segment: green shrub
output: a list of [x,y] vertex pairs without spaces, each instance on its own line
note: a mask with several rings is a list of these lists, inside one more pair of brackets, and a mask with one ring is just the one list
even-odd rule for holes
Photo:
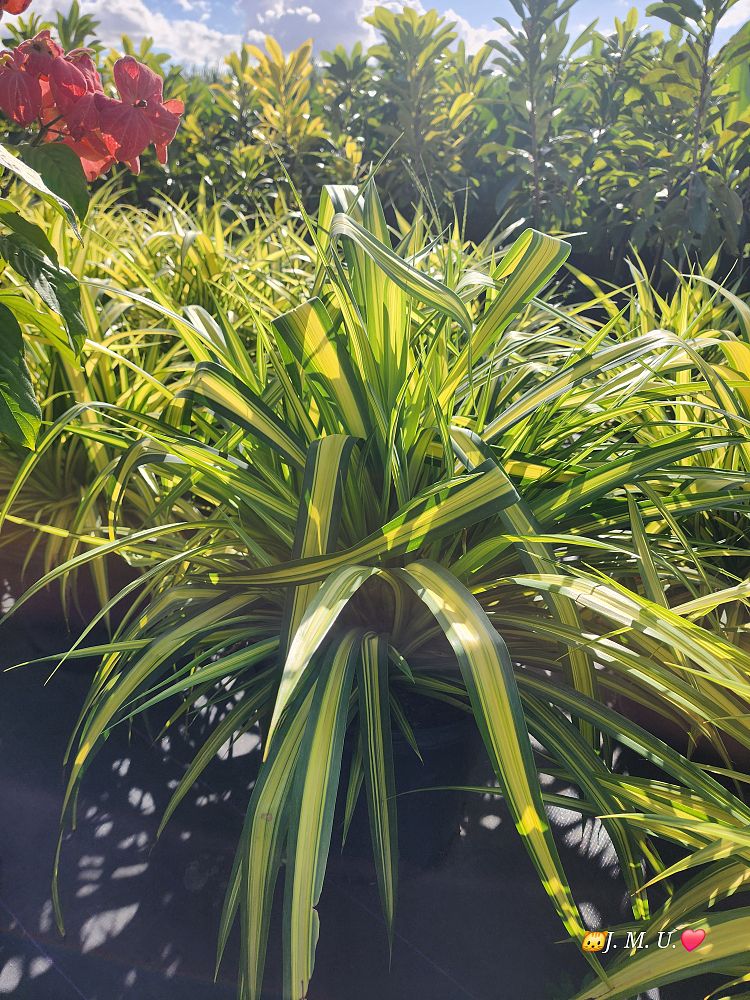
[[[273,38],[262,48],[247,46],[228,56],[224,68],[198,71],[165,63],[148,40],[138,48],[124,38],[124,49],[166,76],[167,93],[185,102],[186,115],[172,149],[167,179],[153,163],[123,185],[123,196],[143,205],[166,187],[172,198],[193,197],[201,185],[220,202],[229,197],[246,213],[273,199],[280,188],[289,196],[288,175],[311,211],[321,183],[359,182],[375,165],[386,208],[410,217],[417,202],[428,204],[444,225],[467,215],[470,235],[478,242],[487,235],[488,220],[523,221],[549,232],[572,235],[576,264],[608,280],[627,280],[623,263],[633,245],[662,283],[671,281],[669,266],[704,262],[721,249],[720,274],[727,275],[746,254],[750,190],[748,25],[720,46],[717,26],[738,0],[658,3],[649,7],[649,29],[640,25],[634,8],[606,34],[594,23],[575,37],[569,27],[578,17],[575,0],[514,0],[512,19],[497,18],[508,34],[471,54],[457,42],[453,23],[433,11],[375,9],[369,20],[379,38],[367,51],[361,45],[313,56],[310,42],[285,55]],[[55,29],[90,41],[92,23],[74,12]],[[32,34],[44,24],[21,19],[16,35]]]
[[[746,910],[707,916],[710,906],[746,886],[748,807],[697,762],[709,747],[729,761],[727,743],[748,747],[749,656],[744,638],[748,587],[732,560],[744,558],[747,508],[747,305],[699,275],[685,280],[672,303],[658,299],[639,276],[630,306],[596,295],[603,318],[534,298],[567,256],[566,244],[529,229],[503,254],[470,254],[454,239],[433,240],[420,219],[393,247],[377,193],[371,183],[362,190],[328,188],[312,239],[315,292],[272,319],[251,308],[253,337],[246,337],[219,307],[209,321],[189,308],[181,313],[152,292],[139,301],[181,338],[191,364],[177,364],[176,398],[160,416],[115,404],[102,409],[93,428],[71,411],[65,430],[109,449],[111,474],[90,482],[83,505],[104,504],[101,538],[33,586],[30,593],[114,552],[141,566],[140,583],[115,596],[100,616],[121,602],[126,613],[100,663],[74,739],[65,817],[70,822],[84,770],[110,731],[136,714],[160,712],[172,724],[208,698],[221,715],[167,806],[165,823],[226,738],[261,723],[265,758],[250,800],[221,923],[220,952],[237,914],[242,925],[241,997],[259,997],[274,886],[285,854],[285,996],[304,997],[313,970],[319,896],[330,844],[345,732],[357,746],[346,791],[348,816],[360,794],[367,800],[379,890],[390,936],[397,902],[398,845],[391,734],[395,725],[413,742],[409,701],[440,698],[471,712],[520,835],[569,936],[580,940],[584,929],[548,826],[545,802],[601,817],[618,854],[634,915],[649,936],[686,920],[710,929],[717,970],[730,973],[743,961]],[[701,969],[700,957],[655,950],[634,960],[624,955],[583,996],[619,997]],[[608,706],[614,695],[641,702],[686,732],[686,757]],[[659,780],[624,777],[613,769],[612,750],[620,742],[661,770]],[[576,800],[545,796],[538,776],[553,771],[580,790]],[[701,874],[662,904],[661,890],[677,871],[701,865]],[[658,840],[676,841],[688,854],[672,869],[659,860]],[[150,511],[135,530],[125,510],[133,490]],[[648,308],[674,320],[672,330],[652,327]],[[65,657],[82,655],[87,631]],[[533,756],[529,735],[544,749]]]

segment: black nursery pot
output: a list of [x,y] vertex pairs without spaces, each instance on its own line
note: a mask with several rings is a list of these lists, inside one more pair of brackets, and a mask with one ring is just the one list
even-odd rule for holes
[[[425,869],[437,866],[444,857],[458,833],[464,810],[465,794],[459,791],[417,791],[434,787],[466,785],[468,781],[473,720],[469,714],[443,705],[435,722],[413,721],[413,731],[422,757],[421,761],[399,730],[393,731],[393,755],[396,786],[399,841],[399,855],[402,862],[414,868]],[[352,860],[370,859],[372,854],[366,797],[363,787],[350,827],[344,853]],[[346,755],[350,763],[352,753],[350,749]]]

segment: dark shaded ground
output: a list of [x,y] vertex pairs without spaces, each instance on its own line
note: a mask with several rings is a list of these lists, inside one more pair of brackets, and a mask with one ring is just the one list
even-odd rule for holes
[[[61,884],[68,934],[62,940],[52,925],[50,882],[63,784],[61,760],[88,682],[85,672],[65,666],[46,687],[44,667],[0,674],[0,996],[33,1000],[231,1000],[238,945],[233,940],[218,983],[212,982],[216,929],[241,818],[256,765],[254,739],[248,736],[227,759],[217,760],[204,783],[190,794],[157,845],[153,845],[158,820],[191,752],[180,740],[153,745],[142,732],[114,734],[89,772],[79,810],[80,826],[64,846]],[[460,829],[440,863],[427,871],[403,861],[395,940],[391,965],[372,871],[334,846],[320,906],[321,936],[310,1000],[502,1000],[567,1000],[586,973],[587,966],[573,945],[554,943],[564,936],[504,809],[496,798],[469,797]],[[593,928],[623,918],[623,890],[611,865],[611,849],[594,824],[570,813],[555,816],[566,867]],[[0,638],[0,667],[63,646],[65,640],[34,619],[18,619]],[[280,997],[279,925],[273,924],[264,997]],[[649,994],[661,1000],[700,1000],[708,990],[693,983]],[[482,784],[489,776],[476,746],[473,781]]]

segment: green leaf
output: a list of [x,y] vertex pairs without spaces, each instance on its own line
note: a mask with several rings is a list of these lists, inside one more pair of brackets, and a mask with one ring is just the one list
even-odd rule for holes
[[735,309],[743,331],[746,337],[750,339],[750,307],[744,299],[733,293],[727,288],[708,277],[699,274],[695,276],[695,280],[702,282],[714,289],[717,293],[727,299]]
[[203,362],[197,366],[188,388],[179,393],[179,397],[188,399],[191,403],[204,406],[250,431],[260,440],[272,447],[290,464],[304,466],[305,454],[303,444],[262,400],[258,395],[227,369],[213,362]]
[[25,278],[49,308],[62,317],[68,332],[71,347],[78,353],[87,334],[81,311],[80,287],[77,280],[71,272],[55,263],[42,253],[37,246],[16,234],[9,236],[0,236],[0,255],[21,277]]
[[663,348],[680,345],[678,339],[667,331],[655,330],[622,343],[615,343],[597,351],[592,355],[559,370],[550,378],[531,388],[496,416],[484,429],[482,436],[487,443],[494,443],[505,433],[545,403],[550,403],[595,374],[600,374],[618,366],[627,364]]
[[512,245],[492,275],[498,287],[497,295],[483,315],[457,359],[452,362],[449,375],[440,390],[439,399],[442,407],[446,407],[462,380],[471,375],[471,366],[490,350],[517,314],[560,268],[570,252],[570,244],[531,229],[524,231]]
[[22,238],[31,243],[56,264],[58,263],[57,253],[44,232],[39,226],[30,222],[21,216],[13,203],[6,199],[0,199],[0,223],[10,229]]
[[515,823],[543,884],[569,934],[576,940],[582,940],[585,930],[550,830],[515,675],[507,648],[475,597],[442,567],[431,562],[419,562],[391,572],[411,588],[437,619],[453,649],[470,697],[475,718]]
[[660,443],[630,455],[626,454],[605,466],[579,476],[573,481],[549,492],[540,503],[534,505],[535,515],[543,525],[572,509],[579,509],[627,483],[636,483],[657,470],[670,468],[682,459],[704,453],[709,453],[728,444],[739,443],[740,439],[713,437],[698,437],[688,432],[683,434],[676,434]]
[[330,232],[331,238],[345,236],[351,240],[378,264],[381,269],[399,288],[428,306],[451,317],[468,332],[471,328],[471,319],[462,301],[451,289],[409,265],[363,227],[348,215],[338,213],[332,220]]
[[80,221],[84,220],[88,210],[90,199],[89,187],[79,158],[70,147],[59,141],[36,146],[21,146],[21,154],[25,162],[40,175],[46,186],[65,203],[70,205]]
[[19,158],[12,155],[4,146],[0,145],[0,167],[12,172],[32,188],[49,204],[68,221],[77,238],[82,240],[75,213],[69,203],[58,195],[48,187],[39,173]]
[[342,850],[346,841],[364,779],[363,762],[361,744],[361,740],[357,739],[356,744],[349,771],[347,791],[345,801],[344,816],[342,830]]
[[702,15],[702,10],[701,5],[696,2],[696,0],[674,0],[674,2],[684,15],[697,23],[700,19]]
[[260,709],[259,705],[264,697],[269,697],[274,683],[270,681],[251,697],[244,698],[239,704],[232,708],[199,748],[179,782],[165,810],[160,822],[157,835],[161,834],[177,807],[205,769],[217,755],[220,749],[227,741],[248,729],[254,722]]
[[[554,755],[557,760],[563,761],[572,778],[581,790],[585,798],[596,806],[598,815],[612,814],[618,810],[615,806],[618,789],[614,781],[612,788],[608,788],[606,782],[609,772],[600,755],[583,738],[575,726],[576,719],[570,723],[564,714],[534,701],[529,721],[539,723],[531,729],[544,741],[545,748]],[[627,885],[635,919],[649,919],[648,899],[645,894],[638,891],[643,882],[642,854],[638,849],[638,839],[625,823],[606,818],[604,825],[615,847],[624,879]]]
[[268,759],[262,766],[252,793],[245,824],[238,849],[238,879],[230,879],[222,917],[218,951],[220,959],[236,909],[240,907],[242,928],[242,975],[249,1000],[260,1000],[273,895],[290,818],[289,801],[300,751],[316,689],[313,684],[301,687],[288,718],[280,728]]
[[[519,495],[515,502],[501,508],[500,517],[509,530],[525,537],[525,541],[517,544],[523,562],[538,573],[553,572],[556,566],[553,552],[542,540],[542,533],[531,511]],[[460,461],[470,470],[487,461],[492,462],[504,475],[504,471],[496,461],[489,446],[485,444],[479,436],[460,428],[452,427],[450,431],[453,447]],[[570,680],[577,689],[587,695],[594,696],[596,689],[594,668],[586,652],[581,649],[571,649],[568,654]],[[550,594],[549,610],[561,623],[580,629],[581,624],[575,603]],[[595,738],[594,730],[585,726],[589,741],[593,743]]]
[[388,643],[385,637],[372,634],[364,637],[358,675],[360,732],[370,828],[381,904],[391,946],[396,902],[398,870],[398,834],[396,810],[396,794],[392,747],[388,668]]
[[233,581],[238,585],[254,585],[299,583],[320,579],[343,567],[405,552],[413,552],[423,544],[454,533],[460,529],[489,517],[516,500],[518,495],[506,475],[492,462],[486,462],[469,475],[458,477],[424,491],[387,523],[356,545],[342,551],[265,567],[247,574],[237,575]]
[[646,13],[647,17],[651,17],[655,16],[661,18],[678,27],[695,35],[695,30],[692,26],[688,24],[685,16],[675,5],[667,3],[658,3],[648,6]]
[[321,892],[329,850],[340,774],[343,744],[347,721],[348,707],[356,660],[360,652],[363,635],[362,629],[350,629],[328,653],[316,685],[315,695],[299,756],[295,777],[290,825],[289,864],[285,882],[284,922],[288,946],[285,950],[285,996],[295,1000],[306,998],[313,969],[319,930],[319,920],[316,908]]
[[750,691],[746,678],[750,671],[750,655],[721,637],[681,617],[672,610],[653,603],[604,576],[595,578],[539,575],[513,578],[514,583],[542,592],[555,591],[569,597],[582,607],[634,632],[657,639],[674,653],[681,654],[699,667],[701,677],[721,686]]
[[356,437],[366,438],[368,424],[365,401],[350,358],[343,334],[334,332],[334,325],[324,304],[318,299],[313,299],[273,320],[273,326],[309,379],[311,387],[322,406],[334,404],[337,417],[342,421],[345,430]]
[[107,732],[126,703],[166,660],[174,657],[176,650],[196,636],[202,629],[212,627],[248,603],[247,595],[237,595],[209,606],[180,623],[177,627],[163,634],[147,648],[115,685],[111,686],[92,711],[81,734],[65,797],[65,810],[69,806],[92,753]]
[[[311,444],[307,456],[292,557],[296,559],[318,556],[331,551],[337,540],[341,517],[343,488],[354,440],[346,435],[329,435]],[[304,614],[321,585],[317,581],[290,588],[285,608],[282,629],[282,652],[286,654],[291,637],[295,634]]]
[[720,866],[714,866],[701,872],[680,888],[680,892],[669,897],[661,908],[652,918],[646,932],[646,940],[656,939],[660,931],[673,927],[684,919],[688,919],[692,913],[699,912],[707,907],[740,891],[748,891],[750,880],[750,867],[744,859],[730,861]]
[[0,305],[0,432],[11,440],[30,448],[34,447],[41,419],[41,412],[34,393],[25,359],[22,332],[14,314],[4,305]]
[[283,666],[283,672],[266,741],[265,755],[273,744],[273,736],[296,690],[310,672],[310,664],[315,654],[331,631],[349,601],[365,582],[378,572],[377,568],[354,565],[345,565],[330,575],[320,587],[307,609],[300,625],[291,639],[289,651]]
[[689,788],[694,790],[707,800],[729,810],[746,828],[750,822],[750,809],[698,766],[658,738],[620,714],[598,702],[570,689],[549,684],[548,678],[540,679],[521,673],[517,679],[524,698],[528,697],[528,692],[533,692],[539,699],[556,705],[564,711],[589,720],[599,728]]
[[161,702],[187,691],[191,691],[199,684],[205,684],[209,682],[218,682],[231,676],[235,673],[256,665],[267,659],[278,650],[279,642],[278,637],[272,637],[220,657],[217,653],[210,663],[197,668],[192,668],[187,676],[180,676],[186,672],[183,668],[178,674],[179,679],[168,684],[161,690],[139,703],[131,712],[124,716],[123,721],[143,712]]

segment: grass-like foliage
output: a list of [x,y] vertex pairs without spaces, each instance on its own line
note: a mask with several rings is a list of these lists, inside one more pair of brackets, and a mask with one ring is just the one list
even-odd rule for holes
[[[361,188],[327,187],[305,239],[293,215],[267,219],[222,244],[221,215],[163,217],[149,237],[109,238],[129,251],[118,257],[98,243],[99,283],[85,285],[90,344],[80,393],[63,357],[53,367],[78,404],[62,413],[50,386],[48,434],[18,472],[4,513],[29,522],[18,508],[58,447],[79,455],[86,471],[78,515],[60,531],[71,551],[28,594],[117,553],[141,570],[138,580],[110,598],[102,584],[102,619],[119,605],[124,618],[103,653],[71,744],[64,822],[70,824],[86,769],[112,727],[145,711],[173,726],[197,704],[216,704],[219,720],[173,794],[163,826],[226,739],[260,723],[265,756],[250,798],[221,921],[219,957],[235,919],[241,924],[240,998],[260,998],[272,902],[284,859],[285,997],[302,1000],[313,976],[318,915],[337,802],[366,798],[382,909],[391,936],[398,891],[398,844],[392,733],[398,728],[413,742],[410,712],[419,698],[444,700],[471,713],[521,839],[567,935],[578,942],[585,931],[549,826],[541,775],[556,774],[577,788],[580,797],[555,802],[602,820],[617,852],[634,919],[650,938],[683,922],[711,929],[705,946],[692,954],[654,949],[602,966],[590,955],[592,983],[578,997],[616,998],[709,969],[734,978],[747,963],[749,910],[712,913],[712,906],[750,886],[750,807],[703,761],[719,760],[732,773],[732,754],[750,748],[750,657],[746,645],[750,313],[742,301],[701,273],[681,279],[672,299],[660,299],[637,268],[631,290],[620,295],[591,286],[593,302],[575,308],[537,297],[564,264],[569,245],[529,228],[502,252],[466,248],[456,234],[429,234],[421,217],[393,238],[372,182]],[[617,711],[626,698],[685,732],[684,755]],[[622,744],[649,765],[648,778],[615,773],[612,750]],[[675,866],[661,861],[659,841],[673,841],[686,853]],[[344,788],[341,761],[347,731],[355,749]],[[96,618],[66,656],[80,656]]]

